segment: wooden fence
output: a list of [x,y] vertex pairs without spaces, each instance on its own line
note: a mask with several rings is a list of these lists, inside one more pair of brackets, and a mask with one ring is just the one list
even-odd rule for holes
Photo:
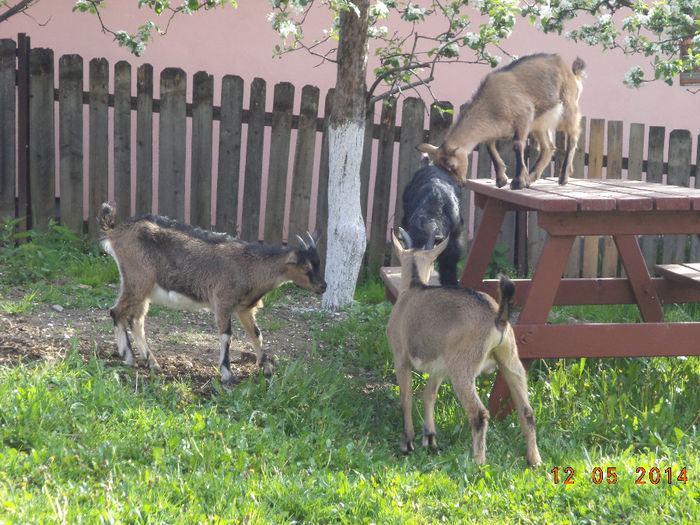
[[[249,86],[249,107],[243,108],[245,84],[239,76],[227,75],[221,81],[220,105],[213,104],[214,77],[202,71],[192,76],[192,101],[186,101],[188,75],[179,68],[166,68],[158,75],[159,99],[154,98],[154,69],[146,63],[135,70],[136,93],[132,94],[132,67],[125,61],[113,66],[113,92],[109,92],[110,67],[105,59],[92,59],[88,66],[88,91],[83,91],[84,65],[80,55],[63,55],[58,61],[58,73],[54,73],[54,55],[50,49],[30,49],[29,38],[19,34],[18,40],[0,40],[0,217],[27,216],[26,225],[41,229],[53,218],[81,233],[96,234],[95,214],[101,202],[113,196],[120,216],[156,211],[183,221],[187,209],[191,224],[241,235],[241,239],[280,242],[315,225],[325,226],[327,219],[327,120],[333,101],[333,90],[325,94],[323,115],[319,114],[321,92],[310,84],[302,88],[299,114],[294,114],[295,87],[288,82],[274,85],[272,112],[265,110],[267,83],[257,77]],[[362,204],[368,230],[367,262],[372,268],[387,261],[387,232],[395,217],[402,217],[400,194],[421,160],[414,146],[423,141],[439,144],[453,120],[450,102],[426,109],[422,100],[408,97],[401,100],[399,128],[399,102],[392,100],[369,108],[362,166]],[[690,132],[632,123],[625,134],[623,122],[584,118],[573,176],[641,179],[683,186],[700,183],[696,174],[700,144],[694,162]],[[511,214],[505,222],[498,243],[504,247],[503,259],[523,273],[534,265],[545,235],[526,214]],[[620,273],[615,245],[607,238],[586,238],[577,243],[565,275],[612,276]],[[645,237],[642,241],[647,263],[700,260],[700,245],[685,237],[663,238]],[[472,177],[491,177],[491,163],[483,144],[472,156],[470,166]],[[461,205],[470,230],[479,218],[466,191]],[[511,173],[515,156],[508,140],[498,144]],[[623,157],[623,141],[628,140],[628,157]]]

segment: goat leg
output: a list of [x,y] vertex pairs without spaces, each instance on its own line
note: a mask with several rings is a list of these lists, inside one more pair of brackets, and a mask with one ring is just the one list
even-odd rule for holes
[[400,401],[403,415],[403,424],[404,428],[400,442],[400,449],[405,455],[413,450],[413,441],[415,434],[412,419],[412,380],[410,368],[407,363],[397,362],[395,357],[395,371],[399,388]]
[[497,150],[496,143],[495,139],[492,141],[488,142],[487,146],[493,165],[494,169],[496,173],[496,183],[498,188],[505,186],[508,182],[506,174],[506,165]]
[[160,372],[161,368],[158,363],[153,353],[150,349],[145,338],[145,320],[146,312],[144,311],[141,316],[135,318],[132,322],[132,332],[134,339],[134,344],[138,351],[139,349],[142,356],[147,362],[150,369],[155,372]]
[[423,448],[430,447],[433,449],[437,449],[435,422],[434,421],[434,408],[438,391],[443,379],[440,375],[432,374],[429,378],[423,393],[424,409],[424,420],[422,444]]

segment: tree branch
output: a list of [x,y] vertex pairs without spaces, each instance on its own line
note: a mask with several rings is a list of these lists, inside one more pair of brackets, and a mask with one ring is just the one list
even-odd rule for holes
[[0,23],[21,12],[23,12],[30,7],[30,5],[39,0],[22,0],[15,5],[11,7],[6,11],[0,14]]

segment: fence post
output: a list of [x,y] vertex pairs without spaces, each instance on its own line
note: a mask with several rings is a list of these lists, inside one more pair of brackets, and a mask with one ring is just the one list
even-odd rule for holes
[[219,151],[216,202],[216,218],[215,222],[217,230],[224,231],[237,236],[239,226],[238,221],[238,203],[240,172],[242,122],[242,109],[244,84],[241,77],[230,75],[225,75],[222,80],[219,137]]
[[159,165],[158,192],[157,198],[158,206],[158,213],[165,215],[180,221],[184,221],[185,195],[186,127],[186,74],[180,68],[166,68],[161,72],[160,81],[159,151],[158,153]]
[[[606,179],[620,179],[622,170],[623,123],[620,121],[608,121],[607,156]],[[602,250],[601,277],[613,277],[617,276],[618,271],[618,251],[612,237],[608,235],[602,237]]]
[[16,191],[15,180],[15,171],[16,167],[15,156],[16,89],[15,84],[16,58],[16,46],[14,41],[10,39],[0,39],[0,219],[16,217],[15,200]]
[[[90,194],[88,216],[94,219],[102,202],[108,201],[108,91],[109,75],[108,62],[103,58],[91,60],[89,64],[89,186]],[[98,228],[96,220],[88,220],[88,230],[93,238],[97,238]]]
[[113,140],[114,156],[114,199],[116,203],[118,216],[124,218],[131,215],[131,65],[125,61],[120,61],[115,64],[114,73],[114,136]]
[[46,229],[50,219],[55,219],[55,154],[54,103],[54,63],[52,50],[39,48],[30,50],[30,99],[29,114],[30,120],[29,153],[30,159],[29,166],[30,196],[33,222],[33,228],[40,229]]
[[[330,89],[326,95],[324,103],[324,114],[322,143],[319,172],[317,209],[315,221],[315,226],[320,228],[327,232],[328,216],[328,194],[329,160],[328,129],[329,118],[333,108],[335,89]],[[320,254],[321,256],[322,267],[325,268],[326,254],[326,250],[322,249]]]
[[380,126],[376,177],[373,195],[374,195],[371,219],[370,237],[368,246],[367,263],[370,270],[374,270],[385,263],[387,245],[386,238],[393,160],[396,111],[396,98],[391,98],[383,102],[382,107]]
[[[661,183],[663,175],[663,160],[665,140],[665,127],[651,126],[649,130],[647,154],[647,160],[646,181],[649,182]],[[659,236],[653,235],[644,235],[639,240],[641,249],[648,268],[652,270],[657,262],[657,255]]]
[[212,173],[213,111],[213,76],[205,72],[201,71],[195,74],[193,78],[191,165],[190,224],[206,229],[210,229],[212,225],[211,211]]
[[[690,132],[686,130],[672,130],[669,137],[668,162],[668,169],[667,184],[684,187],[689,187],[692,143]],[[676,263],[685,262],[685,250],[688,239],[688,235],[664,235],[663,240],[662,263]]]
[[293,107],[294,99],[294,86],[288,82],[283,82],[275,85],[274,90],[269,165],[267,181],[267,194],[264,223],[264,240],[269,243],[280,244],[283,239],[283,227],[285,216],[285,208],[290,146]]
[[299,120],[294,160],[293,178],[291,192],[289,226],[288,237],[291,241],[297,234],[304,237],[304,232],[309,230],[310,208],[312,192],[313,167],[316,147],[317,121],[320,89],[311,85],[305,85],[302,90]]
[[266,93],[266,82],[260,78],[255,78],[251,84],[250,91],[250,104],[248,113],[247,140],[244,184],[244,196],[242,206],[243,210],[242,214],[241,237],[248,241],[259,241],[259,230],[263,150]]
[[144,64],[137,69],[137,105],[136,128],[136,181],[137,189],[135,203],[135,213],[140,214],[153,212],[153,67],[149,64]]
[[59,60],[59,127],[60,171],[60,215],[61,223],[77,232],[83,232],[83,191],[84,183],[83,156],[83,59],[78,55],[64,55]]

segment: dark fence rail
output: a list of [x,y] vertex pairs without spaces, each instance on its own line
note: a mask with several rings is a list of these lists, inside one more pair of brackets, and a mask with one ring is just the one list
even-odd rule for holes
[[[165,68],[156,79],[152,66],[146,63],[135,70],[124,60],[114,64],[110,91],[110,67],[106,59],[92,59],[86,68],[80,55],[60,56],[57,73],[52,50],[30,48],[29,38],[20,34],[17,40],[0,39],[0,217],[26,217],[23,227],[44,228],[52,218],[77,231],[96,236],[95,214],[102,200],[115,199],[120,217],[156,211],[201,227],[237,234],[243,239],[279,242],[327,221],[327,120],[333,101],[333,89],[325,94],[322,115],[320,89],[310,85],[302,87],[298,114],[294,113],[296,86],[285,82],[274,85],[271,112],[266,109],[267,82],[256,77],[249,85],[249,107],[243,107],[245,84],[239,76],[227,75],[221,79],[220,104],[214,104],[214,77],[203,71],[191,76],[192,99],[187,101],[188,75],[180,68]],[[421,160],[414,146],[423,141],[440,144],[452,121],[452,104],[444,103],[426,108],[421,99],[411,97],[373,105],[368,111],[362,167],[362,204],[368,232],[367,262],[372,268],[388,261],[387,231],[402,214],[400,194]],[[623,122],[583,118],[573,177],[642,179],[681,186],[700,185],[697,169],[700,144],[693,153],[691,132],[633,123],[625,134]],[[503,261],[526,273],[540,254],[545,235],[527,214],[513,212],[505,221],[497,242],[503,246]],[[566,276],[615,276],[621,271],[612,239],[592,237],[578,241],[566,271]],[[700,260],[698,240],[680,236],[661,238],[648,236],[641,240],[647,263]],[[491,163],[483,145],[471,155],[471,177],[491,177]],[[480,217],[467,192],[463,196],[463,213],[471,230]],[[515,158],[509,141],[500,141],[499,148],[512,173]],[[561,160],[557,155],[543,175],[547,176]],[[89,89],[83,89],[86,73]]]

